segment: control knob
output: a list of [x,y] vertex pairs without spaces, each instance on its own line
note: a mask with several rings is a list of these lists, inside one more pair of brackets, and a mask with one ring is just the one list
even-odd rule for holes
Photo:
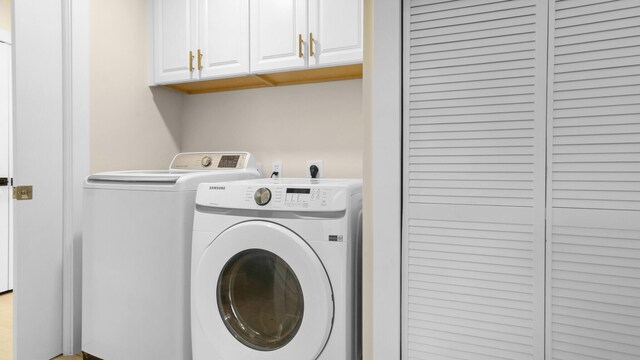
[[270,202],[271,198],[271,191],[267,188],[260,188],[255,192],[254,197],[255,200],[258,206],[264,206],[266,205]]
[[204,167],[208,167],[212,164],[212,160],[211,157],[207,156],[204,156],[201,160],[201,165]]

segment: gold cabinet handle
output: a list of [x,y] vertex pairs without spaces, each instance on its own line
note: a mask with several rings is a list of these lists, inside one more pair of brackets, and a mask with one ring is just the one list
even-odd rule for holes
[[310,33],[309,40],[309,48],[310,46],[309,56],[313,57],[315,54],[313,48],[314,44],[314,40],[313,35],[314,34]]
[[203,55],[200,49],[199,48],[197,52],[198,54],[198,70],[200,70],[200,72],[203,68],[202,61]]
[[299,49],[299,57],[302,58],[303,56],[303,43],[302,34],[299,34],[298,43],[299,41],[298,51]]
[[192,72],[194,71],[193,62],[194,57],[193,55],[193,51],[189,51],[189,68],[190,72]]

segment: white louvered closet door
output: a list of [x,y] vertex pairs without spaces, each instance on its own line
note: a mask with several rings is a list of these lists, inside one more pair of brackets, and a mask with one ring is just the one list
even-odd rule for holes
[[548,257],[547,284],[548,288],[547,359],[570,360],[612,359],[621,360],[640,359],[640,0],[563,0],[551,4],[550,62],[549,163]]
[[542,359],[544,354],[544,255],[547,36],[548,0],[501,1],[497,0],[405,0],[404,112],[403,331],[403,358],[433,360],[509,360]]

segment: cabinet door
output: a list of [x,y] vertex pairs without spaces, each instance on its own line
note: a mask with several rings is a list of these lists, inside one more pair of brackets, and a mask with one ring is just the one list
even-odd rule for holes
[[196,49],[192,45],[194,30],[197,24],[195,20],[195,1],[173,0],[154,0],[154,71],[155,83],[162,84],[179,82],[191,80],[196,78],[197,72],[190,70],[189,52]]
[[321,66],[336,65],[362,62],[363,56],[363,23],[362,19],[363,9],[362,0],[309,0],[309,30],[308,39],[311,40],[311,33],[313,37],[313,53],[309,61],[310,66]]
[[[306,67],[307,23],[307,0],[251,0],[250,4],[251,38],[251,72],[261,73],[301,68]],[[299,35],[304,39],[301,52],[299,46]]]
[[202,68],[200,72],[200,79],[243,74],[247,74],[249,70],[249,0],[237,0],[233,1],[223,0],[199,0],[198,6],[199,26],[199,48],[202,52]]

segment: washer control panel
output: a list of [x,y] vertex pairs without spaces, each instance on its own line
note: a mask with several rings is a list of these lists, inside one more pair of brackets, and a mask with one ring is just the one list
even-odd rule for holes
[[282,210],[289,210],[296,211],[300,210],[321,211],[329,210],[333,211],[337,208],[342,209],[346,208],[346,196],[342,190],[328,187],[271,186],[257,189],[253,187],[247,187],[244,196],[246,204],[248,201],[248,195],[259,192],[264,193],[268,190],[270,201],[262,206],[258,203],[261,207]]
[[[262,188],[257,191],[268,189],[271,199],[271,208],[281,210],[326,210],[330,209],[333,210],[343,197],[346,199],[338,189],[334,189],[323,187],[273,187],[272,189]],[[344,206],[337,206],[344,208]]]
[[323,184],[308,184],[311,186],[284,184],[236,184],[229,182],[216,184],[201,184],[198,190],[196,202],[200,205],[236,209],[249,209],[291,211],[341,211],[346,209],[348,197],[348,188]]
[[170,166],[170,170],[213,170],[236,169],[244,169],[247,165],[248,153],[229,153],[215,152],[213,153],[184,153],[176,155]]
[[316,188],[310,187],[312,188],[286,188],[284,198],[284,205],[290,207],[301,206],[304,208],[308,207],[312,203],[318,203],[321,207],[326,205],[328,202],[328,193],[331,192],[327,189]]

